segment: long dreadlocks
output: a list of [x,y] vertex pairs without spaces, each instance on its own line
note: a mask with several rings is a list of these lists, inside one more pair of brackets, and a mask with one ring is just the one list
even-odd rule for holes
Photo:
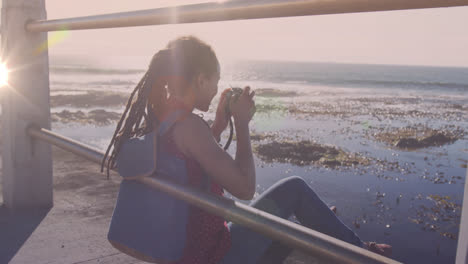
[[179,38],[170,42],[166,49],[161,50],[153,56],[148,69],[130,95],[125,109],[117,125],[116,129],[102,161],[101,166],[102,173],[107,160],[107,177],[109,178],[110,169],[115,167],[116,158],[120,150],[122,143],[129,138],[141,136],[150,132],[158,126],[158,120],[154,113],[162,113],[166,104],[167,96],[167,89],[168,81],[166,77],[169,75],[177,75],[182,77],[186,80],[190,80],[198,73],[202,72],[209,74],[216,72],[218,65],[218,61],[214,52],[211,47],[197,38],[191,36]]

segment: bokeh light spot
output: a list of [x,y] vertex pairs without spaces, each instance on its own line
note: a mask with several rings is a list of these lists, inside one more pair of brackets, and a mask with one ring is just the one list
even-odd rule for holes
[[5,64],[1,63],[0,66],[0,86],[3,86],[7,84],[8,82],[8,70]]

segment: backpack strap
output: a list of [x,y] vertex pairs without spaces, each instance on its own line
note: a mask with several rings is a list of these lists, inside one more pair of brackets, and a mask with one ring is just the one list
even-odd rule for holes
[[183,110],[176,110],[168,115],[168,117],[161,122],[158,129],[158,137],[164,135],[177,121],[181,120],[186,117],[187,114],[186,113],[185,115]]
[[[184,119],[187,115],[185,114],[183,110],[177,110],[169,114],[167,118],[161,122],[158,131],[158,136],[157,134],[158,139],[170,130],[170,129],[174,124],[180,120]],[[202,176],[203,178],[200,185],[202,189],[209,192],[211,188],[211,180],[209,176],[203,171],[203,175]],[[161,145],[157,144],[158,152]],[[204,120],[200,117],[208,127],[209,127],[205,120]]]

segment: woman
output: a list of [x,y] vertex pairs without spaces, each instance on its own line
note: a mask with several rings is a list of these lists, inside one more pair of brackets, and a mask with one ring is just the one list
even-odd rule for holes
[[[246,86],[238,100],[230,105],[237,139],[236,155],[234,159],[219,146],[220,136],[227,126],[229,117],[225,111],[226,101],[225,94],[229,89],[225,90],[221,96],[213,124],[210,128],[200,117],[191,112],[195,109],[206,112],[213,98],[217,93],[220,76],[220,65],[214,52],[209,45],[192,36],[179,38],[170,42],[166,49],[160,51],[153,57],[148,70],[131,95],[126,109],[120,121],[107,151],[108,161],[108,169],[114,166],[123,140],[148,133],[175,113],[181,113],[159,142],[167,151],[184,161],[191,185],[199,187],[205,173],[210,179],[209,191],[214,195],[222,196],[224,189],[241,200],[250,200],[254,197],[256,183],[255,168],[249,134],[249,123],[253,115],[254,102],[253,98],[255,93]],[[190,207],[187,235],[183,256],[177,263],[255,263],[261,259],[268,259],[264,254],[273,244],[271,240],[236,224],[231,223],[227,224],[225,220],[195,207]],[[364,243],[336,217],[334,213],[324,204],[304,181],[298,177],[292,177],[280,181],[262,194],[250,205],[285,218],[295,215],[302,224],[308,227],[358,246],[366,247],[382,254],[388,254],[389,246],[372,243]],[[281,256],[274,259],[280,263],[288,255],[290,249],[280,246]]]

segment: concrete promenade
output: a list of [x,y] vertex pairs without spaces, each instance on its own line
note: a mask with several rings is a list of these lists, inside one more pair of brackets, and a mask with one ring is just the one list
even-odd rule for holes
[[99,174],[99,166],[71,154],[55,148],[53,152],[54,160],[54,207],[49,210],[26,210],[13,213],[2,206],[0,210],[0,263],[42,263],[142,263],[117,251],[107,242],[106,237],[109,223],[118,189],[119,179],[116,174],[108,181],[104,174]]
[[[67,152],[53,148],[54,196],[54,207],[49,210],[27,210],[12,212],[0,206],[0,264],[8,263],[17,264],[46,264],[123,263],[144,263],[121,253],[114,249],[108,242],[106,238],[109,223],[118,190],[120,180],[118,175],[112,174],[110,180],[106,180],[106,175],[99,172],[99,166]],[[312,258],[296,252],[284,262],[287,263],[316,263],[316,261]]]

